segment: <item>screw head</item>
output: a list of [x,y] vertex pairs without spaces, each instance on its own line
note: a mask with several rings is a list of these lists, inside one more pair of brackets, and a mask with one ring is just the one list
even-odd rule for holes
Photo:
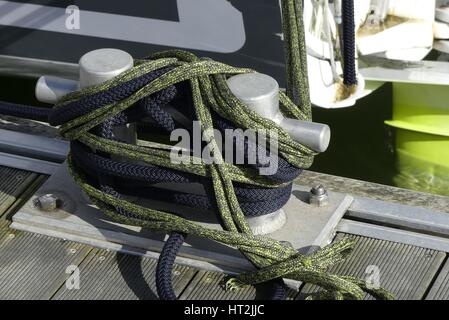
[[372,14],[368,16],[366,20],[366,25],[371,28],[379,27],[381,24],[381,19],[378,15],[374,14]]
[[55,195],[51,194],[47,194],[40,196],[36,199],[35,204],[40,210],[47,211],[54,211],[57,209],[58,205],[58,199]]

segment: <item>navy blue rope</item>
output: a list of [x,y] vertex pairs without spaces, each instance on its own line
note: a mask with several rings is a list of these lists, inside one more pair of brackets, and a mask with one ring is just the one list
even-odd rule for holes
[[52,109],[25,105],[6,102],[0,101],[0,114],[12,116],[29,119],[39,121],[47,122],[50,112],[51,114]]
[[[118,102],[129,97],[137,91],[171,69],[172,68],[164,68],[148,73],[136,78],[118,85],[112,88],[85,97],[65,105],[55,110],[50,114],[49,121],[50,124],[55,126],[60,125],[93,111],[103,106]],[[161,91],[170,95],[174,89],[174,85]],[[153,95],[152,98],[157,98],[157,95]]]
[[[111,178],[115,178],[116,191],[129,195],[139,196],[151,199],[173,203],[208,210],[214,210],[214,198],[208,195],[202,195],[162,189],[149,186],[148,184],[167,182],[182,183],[203,183],[205,179],[186,173],[154,166],[135,164],[112,160],[97,154],[86,152],[86,147],[78,142],[73,142],[71,146],[73,160],[82,171],[86,173],[93,179],[98,175]],[[291,192],[292,184],[278,188],[256,188],[236,183],[235,186],[235,192],[244,214],[248,216],[257,216],[273,212],[283,207],[288,200]]]
[[185,239],[185,235],[180,233],[174,233],[170,234],[164,245],[160,255],[158,261],[156,269],[156,288],[158,296],[162,300],[177,300],[177,296],[173,289],[172,280],[172,273],[175,260],[183,243]]
[[344,64],[343,77],[343,81],[346,86],[357,85],[356,63],[355,56],[356,51],[355,42],[355,33],[354,10],[354,0],[342,0],[342,6],[343,40],[343,58]]

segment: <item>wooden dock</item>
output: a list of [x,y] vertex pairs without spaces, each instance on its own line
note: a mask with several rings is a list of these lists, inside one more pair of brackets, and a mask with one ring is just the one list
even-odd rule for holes
[[[0,299],[157,299],[154,275],[157,260],[94,248],[86,245],[40,235],[9,229],[11,217],[46,179],[44,175],[0,166]],[[346,261],[331,268],[333,272],[367,278],[367,266],[376,266],[380,271],[380,284],[393,292],[398,299],[449,299],[449,264],[447,260],[447,253],[399,243],[359,236],[339,233],[337,238],[350,237],[356,240],[357,244],[355,251]],[[402,203],[414,204],[447,212],[449,208],[449,198],[403,190],[359,181],[308,172],[302,178],[303,183],[323,183],[330,189],[348,192],[352,194],[385,199]],[[193,269],[177,265],[173,275],[175,290],[180,299],[264,299],[266,295],[263,287],[255,289],[251,288],[234,292],[224,292],[219,284],[224,274]],[[67,270],[74,266],[78,267],[80,272],[80,289],[73,289],[65,284],[71,275]],[[317,289],[305,284],[298,293],[292,289],[289,293],[289,299],[302,299]]]

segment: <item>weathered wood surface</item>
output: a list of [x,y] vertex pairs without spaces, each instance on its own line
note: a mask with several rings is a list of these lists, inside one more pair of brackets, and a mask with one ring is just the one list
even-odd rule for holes
[[[262,300],[266,300],[269,296],[268,287],[265,285],[255,287],[249,287],[234,291],[225,291],[222,286],[223,280],[227,277],[224,274],[215,272],[199,271],[195,276],[191,282],[185,289],[180,298],[182,300]],[[287,299],[292,300],[297,295],[297,291],[288,288],[287,293]]]
[[319,184],[323,184],[328,190],[379,200],[413,206],[421,207],[437,211],[445,212],[449,213],[449,197],[433,194],[404,189],[358,180],[309,171],[304,171],[302,175],[296,180],[296,183],[311,186]]
[[426,297],[427,300],[449,300],[449,261],[446,261],[444,266],[440,272],[434,283],[430,289],[428,294]]
[[253,300],[256,296],[256,290],[253,288],[245,288],[241,290],[231,291],[224,291],[220,285],[225,277],[222,273],[199,271],[194,278],[189,286],[184,291],[180,298],[183,300]]
[[30,185],[38,176],[37,174],[26,171],[0,166],[0,216],[1,218],[8,209],[20,196],[23,193],[27,190]]
[[[79,268],[80,272],[80,288],[69,290],[66,286],[62,286],[52,299],[111,300],[109,299],[132,300],[136,299],[143,300],[153,300],[157,298],[155,279],[156,260],[137,256],[123,254],[104,250],[93,250]],[[196,270],[187,267],[175,266],[173,274],[173,285],[175,293],[179,295],[197,272]]]
[[[0,215],[4,215],[0,222],[0,299],[156,299],[154,285],[154,271],[156,260],[114,253],[70,242],[24,232],[14,231],[8,228],[9,223],[4,217],[21,206],[46,177],[20,170],[0,167],[3,179],[0,183],[2,194],[0,202]],[[380,270],[380,284],[393,292],[400,299],[448,299],[448,265],[440,270],[445,259],[445,253],[404,245],[361,237],[353,236],[357,241],[357,249],[345,262],[334,267],[333,272],[366,277],[366,267],[370,265],[378,266]],[[181,299],[264,299],[264,292],[250,288],[234,292],[224,292],[220,286],[223,274],[203,271],[177,266],[174,277],[175,289]],[[69,275],[65,269],[71,265],[80,266],[80,290],[68,290],[64,284]],[[300,299],[313,289],[306,285],[298,296]],[[295,298],[295,291],[289,291],[289,298]],[[309,181],[316,181],[317,175],[312,174]]]
[[44,175],[38,175],[25,189],[22,193],[18,195],[14,203],[4,212],[2,216],[0,213],[0,220],[3,219],[11,220],[13,215],[26,203],[45,181],[48,177]]
[[7,228],[7,221],[3,219],[0,234],[0,298],[5,300],[12,299],[50,299],[70,275],[66,272],[66,268],[72,265],[78,265],[85,257],[92,248],[79,244],[28,233],[18,232]]

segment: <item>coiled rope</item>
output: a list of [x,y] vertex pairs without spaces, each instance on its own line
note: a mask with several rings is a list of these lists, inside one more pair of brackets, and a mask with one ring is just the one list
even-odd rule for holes
[[[174,249],[167,262],[159,261],[170,269],[185,234],[216,241],[237,248],[256,267],[255,271],[228,278],[223,285],[226,290],[234,290],[246,286],[287,278],[317,285],[325,290],[317,298],[362,299],[366,292],[380,299],[391,299],[391,295],[382,289],[370,289],[363,281],[349,277],[331,274],[326,271],[330,266],[341,261],[352,250],[354,243],[347,239],[330,245],[308,256],[299,253],[292,247],[268,237],[253,234],[245,218],[245,214],[240,204],[238,188],[271,189],[288,188],[292,181],[260,176],[254,167],[240,166],[225,162],[212,132],[218,116],[236,128],[273,131],[277,133],[280,159],[287,162],[290,169],[298,175],[301,168],[308,168],[312,163],[315,152],[295,141],[277,124],[251,111],[234,96],[226,84],[228,76],[255,71],[244,68],[238,68],[208,59],[197,57],[189,52],[174,50],[154,54],[142,60],[137,60],[132,69],[103,84],[67,94],[55,106],[50,116],[51,125],[60,125],[59,133],[71,141],[71,150],[68,157],[69,170],[74,179],[100,210],[117,222],[138,226],[159,232],[177,235],[167,243]],[[144,123],[139,117],[142,106],[155,105],[161,106],[174,90],[184,85],[188,85],[188,96],[191,102],[193,118],[199,121],[205,142],[214,161],[210,165],[194,155],[189,156],[190,162],[172,163],[170,153],[176,149],[169,144],[131,145],[116,138],[112,130],[114,126],[134,121]],[[118,189],[123,187],[125,181],[116,182],[117,178],[134,178],[141,181],[143,187],[158,178],[164,180],[164,172],[173,179],[199,179],[210,185],[210,192],[213,196],[209,204],[218,214],[223,230],[209,229],[174,212],[165,212],[133,203],[122,197]],[[307,78],[305,46],[302,19],[302,1],[283,0],[282,4],[287,72],[287,95],[279,91],[281,110],[287,116],[302,120],[312,120]],[[160,119],[162,129],[171,130],[175,125],[164,115],[163,108],[153,109],[152,119]],[[89,164],[96,163],[96,168],[110,168],[101,172],[88,172]],[[168,287],[165,298],[170,299],[175,297]],[[150,173],[153,168],[161,169],[154,176]],[[88,157],[79,156],[83,152],[88,153]],[[112,160],[113,158],[126,159],[122,161]],[[163,288],[165,283],[160,283],[159,288]]]

